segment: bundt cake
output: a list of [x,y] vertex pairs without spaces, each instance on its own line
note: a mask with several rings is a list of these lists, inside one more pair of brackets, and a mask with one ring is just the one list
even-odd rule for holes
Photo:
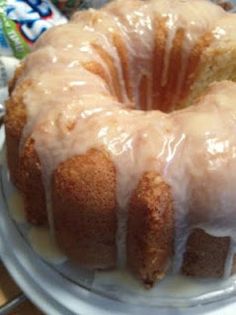
[[5,120],[8,164],[11,178],[24,197],[25,211],[29,223],[37,225],[48,224],[59,246],[71,260],[92,269],[122,268],[126,266],[147,285],[151,285],[171,270],[193,276],[208,277],[229,276],[233,270],[236,238],[236,135],[236,72],[236,16],[206,0],[117,0],[98,10],[92,10],[76,13],[68,24],[50,29],[37,42],[31,52],[18,69],[9,87],[10,93]]

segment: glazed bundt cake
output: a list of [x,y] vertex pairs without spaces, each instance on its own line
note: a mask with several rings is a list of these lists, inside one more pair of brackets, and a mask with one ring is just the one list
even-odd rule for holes
[[236,135],[236,73],[236,16],[205,0],[117,0],[100,9],[77,13],[67,25],[54,27],[40,38],[29,55],[22,63],[10,85],[10,98],[7,103],[7,112],[5,120],[8,164],[11,178],[23,195],[28,222],[37,225],[48,224],[58,244],[68,257],[82,265],[95,269],[122,268],[126,266],[148,285],[163,277],[169,269],[192,276],[215,277],[229,276],[232,272],[235,250],[236,232]]

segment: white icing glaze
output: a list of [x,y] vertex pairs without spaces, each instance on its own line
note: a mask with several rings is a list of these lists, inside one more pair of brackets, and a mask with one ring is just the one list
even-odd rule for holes
[[49,262],[56,264],[60,264],[66,261],[67,259],[65,255],[60,250],[55,242],[54,238],[51,237],[51,234],[49,229],[45,227],[32,227],[29,231],[28,235],[28,239],[32,247],[35,251],[38,254],[44,259]]
[[[185,308],[190,306],[192,299],[208,293],[212,294],[216,289],[224,291],[225,287],[229,286],[231,279],[213,279],[202,279],[186,277],[182,275],[167,275],[164,280],[163,280],[153,287],[151,291],[143,288],[137,280],[127,271],[115,270],[117,271],[96,272],[92,287],[95,290],[102,290],[106,292],[108,291],[121,300],[133,304],[140,304],[156,306],[159,299],[163,302],[163,297],[169,297],[175,300],[179,298],[182,304],[178,303],[178,307]],[[172,300],[169,305],[173,307],[174,302]]]
[[26,219],[24,209],[24,205],[22,197],[18,192],[13,192],[8,201],[9,209],[10,214],[13,219],[18,223],[26,223]]
[[[225,35],[220,21],[230,16],[221,9],[204,0],[183,1],[179,0],[166,1],[162,0],[146,2],[118,0],[101,11],[92,10],[75,15],[71,23],[49,30],[36,44],[33,51],[25,61],[25,74],[18,82],[16,92],[26,80],[30,80],[30,89],[24,92],[24,100],[27,110],[27,124],[24,130],[23,141],[30,135],[34,138],[37,152],[41,162],[45,189],[50,192],[50,180],[52,173],[60,163],[73,156],[86,153],[90,148],[104,149],[109,152],[117,171],[118,230],[117,235],[118,259],[120,265],[125,265],[127,206],[130,196],[144,171],[157,170],[170,185],[173,193],[176,217],[176,250],[175,267],[177,271],[181,265],[187,234],[192,227],[209,223],[210,227],[219,227],[223,235],[236,239],[233,225],[235,197],[232,183],[236,183],[236,140],[232,131],[235,127],[235,84],[225,82],[213,85],[207,96],[198,104],[187,109],[174,112],[168,115],[159,111],[152,111],[150,92],[147,101],[149,111],[129,110],[132,106],[126,90],[121,58],[112,41],[114,32],[123,37],[129,65],[128,76],[136,109],[143,108],[137,93],[142,74],[152,78],[152,57],[154,45],[153,19],[162,18],[168,30],[165,48],[163,71],[160,80],[162,85],[167,84],[173,43],[177,29],[182,28],[186,30],[184,39],[182,61],[178,76],[178,81],[173,99],[170,103],[176,102],[183,87],[190,52],[201,36],[212,30],[215,39]],[[111,59],[117,74],[122,103],[117,99],[109,67],[93,45],[101,47]],[[95,62],[102,67],[109,79],[107,83],[98,76],[85,69],[84,64]]]

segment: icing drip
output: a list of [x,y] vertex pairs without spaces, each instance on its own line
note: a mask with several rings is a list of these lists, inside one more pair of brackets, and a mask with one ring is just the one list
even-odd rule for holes
[[185,41],[183,45],[183,49],[181,52],[181,67],[178,76],[176,91],[174,98],[173,96],[172,106],[179,101],[181,93],[182,89],[183,91],[184,83],[185,83],[184,80],[186,76],[188,65],[191,50],[190,48],[187,40],[185,38]]
[[[117,265],[121,268],[125,267],[126,263],[126,244],[127,226],[129,199],[132,192],[135,188],[138,180],[134,178],[135,174],[127,174],[124,168],[118,163],[117,174],[117,201],[118,205],[117,214],[117,222],[118,222],[116,239],[117,251]],[[127,137],[127,135],[122,149],[124,150],[123,157],[122,157],[124,165],[129,165],[130,168],[133,161],[134,163],[134,157],[132,156],[133,152],[132,153],[133,142],[132,144],[133,139]]]
[[13,219],[18,223],[25,223],[26,221],[24,210],[24,205],[23,200],[21,196],[18,192],[14,192],[10,197],[8,200],[9,207],[9,211]]
[[176,226],[174,242],[175,253],[172,268],[173,273],[178,273],[181,267],[185,250],[185,246],[188,239],[189,233],[189,227],[186,215],[188,211],[188,186],[189,184],[187,178],[183,184],[182,180],[183,176],[186,176],[184,166],[182,163],[182,155],[184,150],[184,146],[186,141],[186,135],[179,130],[179,137],[176,133],[176,135],[169,144],[169,152],[166,165],[164,169],[163,175],[166,180],[172,188],[173,199],[174,203],[175,215],[175,224]]
[[[154,47],[155,32],[153,28],[153,18],[163,19],[167,27],[167,37],[164,45],[165,49],[162,72],[159,78],[162,88],[170,81],[169,74],[176,76],[177,81],[170,100],[170,109],[178,101],[184,85],[189,64],[190,53],[200,37],[210,30],[216,30],[217,23],[228,14],[204,0],[183,1],[179,0],[168,1],[164,0],[144,2],[120,0],[109,5],[102,11],[90,11],[77,14],[68,25],[53,28],[40,38],[33,51],[26,60],[24,76],[17,82],[16,93],[23,83],[30,81],[30,89],[24,92],[24,102],[26,106],[28,120],[24,131],[22,143],[30,136],[34,139],[36,148],[42,167],[42,174],[49,204],[51,175],[60,163],[76,155],[84,154],[91,148],[103,149],[109,152],[117,172],[117,242],[118,264],[124,267],[126,259],[126,246],[127,212],[130,197],[144,171],[157,171],[171,187],[173,194],[176,219],[175,270],[180,268],[187,238],[190,230],[196,226],[202,226],[207,222],[214,227],[222,225],[223,235],[229,235],[236,240],[231,220],[222,220],[222,211],[229,218],[234,218],[235,195],[232,189],[236,174],[236,143],[232,133],[235,128],[235,107],[233,101],[236,97],[235,87],[233,83],[223,83],[214,85],[205,100],[187,109],[172,112],[168,115],[159,111],[152,111],[151,87],[152,69],[151,61]],[[186,30],[182,47],[180,68],[172,74],[170,70],[173,44],[179,28]],[[142,105],[139,98],[141,76],[146,76],[148,80],[147,111],[141,111]],[[115,46],[113,40],[116,32],[123,41],[127,59],[123,60],[122,50]],[[53,231],[53,219],[50,208],[48,214],[51,228]],[[131,110],[130,98],[135,102],[136,110]],[[125,60],[127,64],[127,74],[123,69]],[[132,96],[127,95],[130,86]],[[225,168],[229,177],[225,176]]]
[[28,239],[31,245],[35,251],[37,253],[44,259],[49,262],[56,264],[60,264],[66,261],[66,257],[65,256],[60,250],[55,242],[54,238],[52,238],[50,230],[44,227],[35,227],[31,228],[28,234]]
[[166,25],[168,30],[168,34],[167,38],[166,43],[164,58],[164,62],[161,80],[161,85],[162,87],[166,85],[167,84],[169,67],[170,65],[170,58],[171,50],[173,46],[173,42],[176,35],[176,26],[175,28],[176,22],[176,16],[171,15],[166,17],[169,19],[167,20]]

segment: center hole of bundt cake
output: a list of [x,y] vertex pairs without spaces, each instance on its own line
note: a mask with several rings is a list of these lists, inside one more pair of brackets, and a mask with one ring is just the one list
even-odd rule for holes
[[96,61],[84,64],[84,67],[89,71],[101,77],[106,83],[113,97],[114,97],[119,101],[126,104],[128,108],[147,111],[152,110],[159,110],[167,113],[180,108],[179,104],[183,102],[181,101],[186,94],[185,87],[181,86],[179,78],[179,68],[174,67],[172,60],[168,61],[168,66],[165,65],[163,60],[161,61],[156,51],[153,51],[153,56],[156,56],[151,63],[152,63],[152,70],[150,67],[150,60],[143,60],[132,65],[132,70],[130,65],[127,65],[127,61],[123,55],[121,50],[123,40],[117,36],[114,45],[118,53],[120,64],[119,72],[115,63],[103,47],[102,47],[93,42],[92,47],[104,62],[109,70],[110,78],[108,78],[102,66]]
[[169,113],[187,106],[189,102],[192,97],[189,97],[188,88],[180,86],[178,79],[174,78],[175,74],[168,75],[166,78],[163,73],[157,78],[154,74],[151,78],[145,75],[141,75],[141,78],[137,81],[138,86],[133,91],[129,91],[129,87],[126,85],[126,92],[128,97],[131,102],[128,106],[133,108],[133,109],[146,111],[157,110],[161,111],[165,113]]
[[[216,35],[206,29],[203,33],[204,26],[194,27],[194,32],[200,35],[192,37],[190,32],[180,25],[174,28],[173,33],[171,29],[173,22],[170,17],[163,19],[163,31],[159,26],[156,31],[157,33],[152,46],[152,43],[149,49],[133,35],[135,39],[135,43],[131,42],[131,46],[135,47],[130,53],[126,47],[127,44],[119,34],[112,33],[112,40],[111,45],[114,50],[108,51],[103,47],[94,41],[91,45],[100,60],[86,63],[85,69],[101,77],[108,87],[109,92],[119,101],[123,103],[129,108],[146,111],[157,110],[167,113],[186,107],[194,100],[213,82],[219,77],[222,79],[232,79],[232,71],[225,71],[226,64],[217,61],[216,57],[209,56],[206,63],[201,66],[202,54],[216,39]],[[230,55],[227,60],[230,60],[229,65],[235,59]],[[104,64],[99,64],[101,59]],[[110,53],[114,51],[114,56]],[[222,58],[220,53],[218,58]]]
[[175,94],[173,90],[169,89],[166,87],[157,87],[155,91],[148,91],[148,85],[147,78],[143,77],[140,83],[138,91],[139,94],[136,100],[133,104],[133,108],[137,110],[149,111],[153,110],[157,110],[161,111],[165,113],[169,113],[175,110],[177,110],[184,107],[180,105],[179,99],[177,94]]

